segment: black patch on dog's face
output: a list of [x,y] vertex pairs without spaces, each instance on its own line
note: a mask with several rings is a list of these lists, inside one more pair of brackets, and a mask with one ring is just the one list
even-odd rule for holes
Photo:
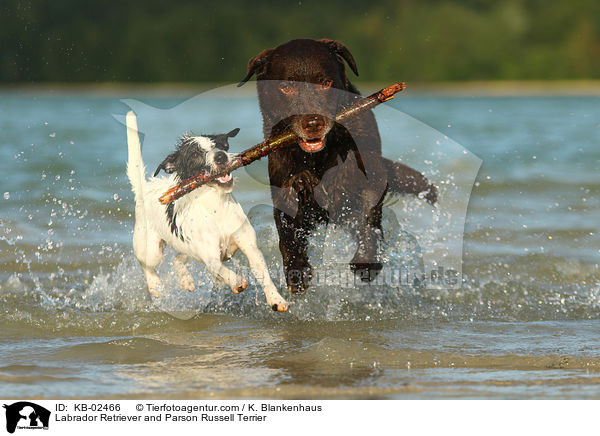
[[215,148],[226,152],[229,150],[229,146],[228,139],[231,137],[236,137],[240,130],[241,129],[237,128],[229,132],[224,134],[210,135],[206,135],[206,137],[211,139],[215,144]]
[[163,162],[159,165],[154,174],[155,177],[162,170],[170,174],[175,172],[182,181],[195,175],[210,172],[210,169],[207,163],[207,154],[212,147],[205,145],[210,141],[202,141],[197,138],[203,138],[189,135],[184,135],[179,141],[176,151],[167,156]]
[[156,177],[162,169],[169,174],[176,173],[180,180],[184,180],[199,174],[208,174],[216,172],[219,166],[225,165],[228,161],[229,157],[226,153],[229,148],[228,138],[237,136],[240,129],[236,128],[229,132],[224,134],[197,136],[187,134],[180,138],[176,151],[172,153],[159,165],[154,173]]

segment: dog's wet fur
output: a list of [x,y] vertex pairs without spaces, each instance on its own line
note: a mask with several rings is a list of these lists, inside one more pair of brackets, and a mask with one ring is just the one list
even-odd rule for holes
[[[226,283],[236,293],[242,292],[249,285],[247,280],[224,265],[223,261],[229,259],[239,248],[248,259],[252,273],[262,287],[269,305],[273,310],[281,312],[288,310],[288,305],[278,292],[270,277],[265,260],[258,248],[255,233],[240,205],[231,194],[234,184],[230,174],[221,177],[166,205],[160,204],[159,199],[163,193],[183,180],[198,174],[214,174],[219,172],[229,163],[233,156],[228,151],[228,139],[237,135],[239,128],[221,135],[185,135],[179,140],[176,151],[168,155],[155,171],[153,177],[146,179],[135,114],[130,111],[126,117],[127,125],[128,155],[127,174],[135,196],[135,223],[133,239],[134,253],[142,267],[150,294],[158,298],[162,291],[162,283],[156,271],[162,260],[164,250],[167,244],[178,252],[173,265],[179,277],[182,288],[192,292],[195,288],[194,280],[185,264],[190,257],[204,263],[212,276]],[[163,169],[169,176],[158,176]]]
[[260,109],[263,117],[263,131],[265,138],[291,130],[299,137],[297,144],[278,149],[269,155],[268,164],[275,218],[288,288],[293,293],[306,291],[312,277],[312,268],[307,257],[307,238],[318,223],[339,223],[351,230],[357,242],[357,250],[350,264],[351,269],[364,281],[371,281],[383,267],[379,257],[379,244],[382,238],[382,204],[387,193],[421,195],[432,204],[437,201],[437,189],[419,172],[405,165],[381,157],[381,142],[375,118],[371,111],[364,112],[341,125],[335,122],[335,114],[355,100],[360,93],[347,77],[344,62],[358,75],[357,65],[351,53],[342,43],[332,40],[297,39],[263,51],[249,61],[247,73],[238,86],[256,75]]
[[[180,180],[185,180],[196,175],[201,174],[209,175],[217,173],[221,171],[229,161],[229,157],[228,153],[229,147],[228,139],[234,137],[239,133],[239,127],[225,134],[199,136],[188,133],[180,138],[176,147],[176,151],[167,156],[154,172],[155,178],[162,169],[169,174],[175,173]],[[224,187],[233,187],[233,178],[226,176],[211,182]]]

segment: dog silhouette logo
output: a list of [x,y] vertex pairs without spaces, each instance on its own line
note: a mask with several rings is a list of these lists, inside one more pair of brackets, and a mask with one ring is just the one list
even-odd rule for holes
[[6,410],[6,428],[9,433],[14,433],[17,428],[22,429],[48,429],[51,412],[43,407],[31,402],[22,401],[7,405],[2,405]]

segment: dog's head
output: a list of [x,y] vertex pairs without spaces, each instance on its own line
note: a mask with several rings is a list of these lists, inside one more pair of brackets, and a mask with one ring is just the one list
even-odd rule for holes
[[290,41],[275,48],[265,50],[250,60],[247,73],[238,86],[249,80],[251,76],[256,74],[259,99],[266,129],[273,128],[277,123],[283,129],[290,129],[300,138],[299,145],[306,152],[317,152],[322,150],[326,143],[326,136],[332,129],[337,111],[347,102],[347,93],[342,91],[354,90],[346,76],[344,62],[346,61],[354,73],[358,75],[356,64],[350,51],[340,42],[326,39],[319,40],[300,39]]
[[[167,156],[163,162],[159,165],[154,174],[155,177],[162,170],[169,174],[175,173],[181,181],[199,174],[209,175],[218,173],[224,169],[234,156],[228,152],[229,146],[228,139],[237,135],[240,129],[237,128],[227,133],[214,135],[194,136],[188,133],[180,138],[176,151]],[[209,184],[230,191],[233,189],[233,179],[230,173],[225,176],[221,177]]]

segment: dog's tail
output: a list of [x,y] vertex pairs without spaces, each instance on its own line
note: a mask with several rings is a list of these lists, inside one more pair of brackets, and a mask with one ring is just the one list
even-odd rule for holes
[[129,111],[126,116],[126,117],[128,152],[127,175],[131,184],[133,193],[135,194],[136,200],[141,200],[143,197],[143,182],[145,181],[146,173],[142,158],[136,115],[133,111]]
[[383,158],[383,162],[388,178],[388,187],[391,192],[397,194],[409,194],[418,195],[422,193],[424,198],[432,205],[436,203],[438,196],[437,188],[432,184],[428,180],[423,174],[406,165]]

